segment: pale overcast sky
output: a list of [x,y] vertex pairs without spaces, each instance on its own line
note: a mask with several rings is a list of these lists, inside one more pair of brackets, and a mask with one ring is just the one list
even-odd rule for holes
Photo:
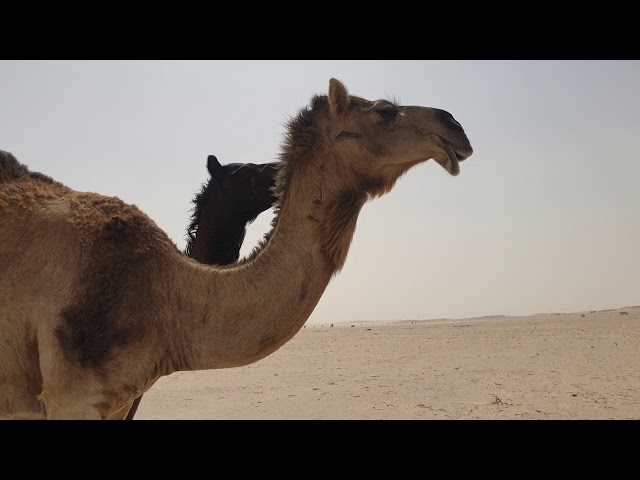
[[[401,179],[391,193],[364,206],[345,267],[330,284],[308,323],[448,318],[501,314],[520,315],[614,308],[640,303],[640,61],[331,61],[0,61],[0,149],[10,151],[22,162],[75,189],[117,196],[147,213],[182,249],[193,196],[207,178],[206,155],[215,153],[222,163],[275,161],[283,135],[283,123],[317,93],[326,93],[330,77],[341,79],[352,94],[371,99],[394,97],[403,104],[431,106],[448,110],[465,127],[475,154],[462,164],[459,177],[451,177],[432,160],[413,169]],[[246,255],[269,228],[272,212],[259,216],[247,236],[242,253]]]

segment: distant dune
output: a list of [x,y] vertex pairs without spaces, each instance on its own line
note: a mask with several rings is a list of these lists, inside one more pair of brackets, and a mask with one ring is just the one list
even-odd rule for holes
[[[477,321],[495,319],[524,319],[532,317],[542,317],[566,315],[579,315],[583,314],[587,315],[600,314],[613,312],[617,312],[640,313],[640,305],[628,306],[615,309],[608,309],[593,311],[581,311],[565,313],[556,312],[544,313],[538,313],[530,315],[511,315],[499,314],[473,317],[451,318],[413,319],[374,321],[361,320],[355,321],[338,321],[333,323],[334,326],[349,326],[353,324],[355,326],[360,326],[376,324],[392,325],[403,324],[409,324],[419,322],[445,322],[468,321]],[[309,323],[305,327],[318,327],[331,325],[327,323]]]

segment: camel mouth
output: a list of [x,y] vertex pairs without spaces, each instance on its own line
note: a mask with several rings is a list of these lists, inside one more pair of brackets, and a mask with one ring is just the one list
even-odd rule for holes
[[432,157],[438,164],[444,168],[447,172],[453,176],[458,175],[460,171],[459,160],[455,154],[451,156],[447,155],[446,156],[442,155]]
[[467,150],[457,149],[444,139],[441,138],[442,142],[442,153],[433,157],[435,161],[439,164],[452,176],[457,176],[460,172],[460,163],[470,156],[472,154]]

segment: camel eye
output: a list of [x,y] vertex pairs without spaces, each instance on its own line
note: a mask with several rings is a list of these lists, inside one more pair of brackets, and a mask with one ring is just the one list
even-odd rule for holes
[[392,108],[384,108],[386,109],[377,110],[376,112],[381,116],[383,120],[387,121],[391,121],[394,120],[397,114],[397,110]]

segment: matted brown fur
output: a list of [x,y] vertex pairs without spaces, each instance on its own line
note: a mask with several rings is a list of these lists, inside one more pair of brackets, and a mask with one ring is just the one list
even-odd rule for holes
[[[411,167],[432,158],[453,176],[459,174],[459,164],[473,153],[463,127],[447,112],[429,107],[404,106],[385,100],[372,101],[349,95],[342,82],[330,79],[328,96],[317,96],[288,124],[277,181],[278,199],[272,230],[246,260],[233,267],[204,266],[185,256],[153,221],[135,207],[97,194],[75,192],[43,175],[32,174],[4,153],[0,180],[0,349],[0,418],[124,418],[132,402],[163,376],[179,370],[230,368],[254,363],[276,351],[296,334],[314,310],[331,278],[343,267],[363,203],[389,191]],[[26,239],[18,248],[14,237]]]

